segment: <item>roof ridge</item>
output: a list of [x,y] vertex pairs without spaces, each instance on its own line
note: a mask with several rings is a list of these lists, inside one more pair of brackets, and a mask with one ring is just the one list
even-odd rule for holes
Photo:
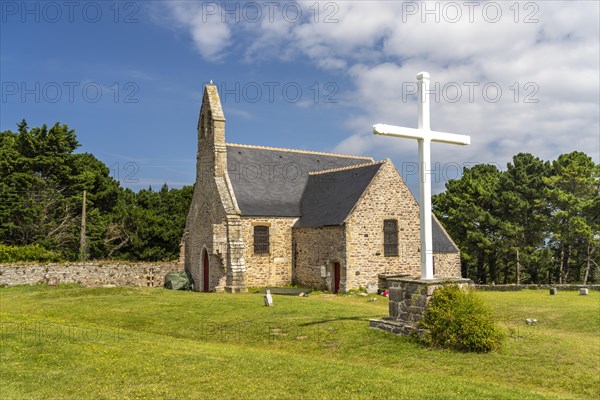
[[309,175],[316,175],[320,174],[336,172],[353,169],[376,165],[386,163],[386,159],[381,161],[368,163],[349,166],[336,168],[327,170],[309,172]]
[[230,143],[226,143],[226,146],[230,146],[250,148],[279,151],[292,152],[308,154],[324,155],[358,159],[373,160],[373,157],[364,156],[360,156],[348,155],[337,153],[319,152],[317,151],[303,150],[284,148],[271,147],[267,146],[254,145],[250,145]]

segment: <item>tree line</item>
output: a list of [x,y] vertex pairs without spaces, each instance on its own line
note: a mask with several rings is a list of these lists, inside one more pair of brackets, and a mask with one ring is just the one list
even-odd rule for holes
[[600,166],[584,153],[576,151],[558,156],[554,161],[544,161],[528,153],[516,154],[503,172],[491,164],[480,164],[463,170],[462,178],[448,181],[444,192],[434,196],[432,200],[434,212],[461,250],[461,262],[462,274],[478,283],[562,283],[599,281],[600,255]]
[[[36,258],[74,260],[81,258],[153,261],[177,259],[182,235],[193,192],[193,185],[171,190],[165,183],[158,191],[150,188],[136,192],[124,187],[110,175],[109,167],[89,153],[74,153],[80,145],[74,130],[63,124],[30,128],[23,119],[16,132],[0,132],[0,244],[0,261],[6,253],[32,260]],[[444,192],[433,197],[433,211],[461,250],[461,273],[479,283],[546,283],[595,282],[600,280],[600,166],[584,153],[578,151],[561,155],[554,161],[544,161],[528,153],[517,154],[503,171],[491,164],[480,164],[463,170],[462,178],[448,181]],[[84,190],[87,194],[85,248],[81,248],[80,232]]]
[[[193,192],[193,186],[186,186],[181,189],[169,189],[166,184],[156,191],[150,188],[136,192],[124,187],[110,175],[109,168],[90,153],[74,153],[80,145],[74,130],[63,124],[30,128],[23,119],[16,132],[6,131],[0,133],[0,243],[5,246],[0,253],[19,259],[40,257],[50,259],[75,260],[81,258],[157,261],[177,259],[186,217]],[[86,194],[86,233],[83,250],[80,237],[84,190]]]

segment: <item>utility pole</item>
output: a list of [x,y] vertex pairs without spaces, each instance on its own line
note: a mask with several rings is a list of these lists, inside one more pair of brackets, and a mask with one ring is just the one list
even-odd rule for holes
[[87,254],[86,231],[86,190],[83,191],[82,212],[81,224],[80,243],[80,261],[85,261],[87,258]]

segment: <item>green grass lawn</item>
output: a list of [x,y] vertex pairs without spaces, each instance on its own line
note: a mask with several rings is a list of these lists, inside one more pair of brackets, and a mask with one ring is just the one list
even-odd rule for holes
[[[468,354],[424,348],[410,339],[368,329],[368,319],[387,315],[388,300],[381,297],[371,303],[368,298],[325,295],[305,297],[274,296],[275,307],[265,308],[260,294],[233,295],[193,293],[141,288],[92,288],[35,286],[0,289],[1,356],[0,375],[0,398],[5,399],[143,399],[222,398],[241,399],[356,398],[382,399],[518,399],[598,398],[600,392],[600,293],[592,290],[589,296],[579,296],[577,292],[561,292],[556,296],[549,296],[547,291],[497,292],[479,292],[480,296],[495,309],[501,323],[511,334],[500,351],[489,354]],[[524,318],[535,318],[540,322],[532,327],[524,323]]]

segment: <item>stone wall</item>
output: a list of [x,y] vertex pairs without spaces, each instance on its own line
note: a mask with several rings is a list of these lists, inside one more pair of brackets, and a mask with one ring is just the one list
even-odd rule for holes
[[327,290],[333,290],[334,263],[339,262],[341,267],[340,286],[340,291],[344,292],[349,289],[345,284],[347,276],[345,254],[345,230],[343,226],[333,226],[331,227],[305,228],[293,228],[293,238],[296,249],[296,254],[294,270],[294,283],[304,286]]
[[[348,287],[354,288],[378,285],[378,274],[397,274],[420,275],[420,259],[419,206],[392,163],[387,159],[355,207],[347,221],[347,247],[348,257],[347,264],[349,280]],[[385,219],[396,219],[398,223],[398,235],[399,249],[398,256],[388,257],[384,256],[384,242],[383,225]]]
[[[204,279],[203,268],[203,260],[204,252],[207,251],[209,262],[209,290],[223,291],[226,281],[226,253],[227,249],[225,218],[219,202],[210,202],[209,195],[210,191],[203,192],[195,191],[186,224],[187,236],[185,240],[185,268],[191,275],[194,282],[195,290],[202,291]],[[205,186],[213,186],[209,184]]]
[[511,291],[530,290],[543,289],[556,288],[560,291],[561,290],[570,290],[577,291],[581,288],[588,288],[592,290],[600,290],[600,285],[594,284],[595,285],[572,284],[508,284],[504,285],[473,285],[477,290],[488,291]]
[[[346,222],[347,248],[348,288],[378,286],[378,274],[391,274],[420,276],[420,234],[419,205],[405,184],[391,161],[385,160],[380,171],[365,192]],[[435,253],[436,277],[444,278],[451,277],[460,277],[460,253]],[[397,219],[398,225],[399,256],[395,257],[384,257],[384,242],[383,225],[385,219]]]
[[[297,249],[294,276],[294,281],[299,284],[328,290],[332,288],[333,262],[340,262],[341,268],[340,290],[343,292],[361,287],[375,291],[380,285],[380,274],[412,276],[416,277],[420,276],[420,255],[419,206],[392,163],[386,160],[346,221],[344,226],[338,227],[308,228],[294,228],[293,237]],[[460,277],[460,253],[434,253],[436,278]],[[385,219],[396,219],[398,223],[398,256],[388,257],[384,256],[384,242],[383,225]]]
[[433,257],[434,261],[434,276],[447,278],[452,277],[461,277],[460,258],[460,253],[457,252],[453,253],[434,253]]
[[0,264],[0,286],[6,286],[42,284],[54,285],[76,283],[85,286],[102,286],[106,285],[125,286],[145,286],[156,287],[163,286],[165,274],[172,271],[183,271],[183,265],[176,262],[160,263],[121,263],[115,262],[58,263],[40,264]]
[[[241,217],[242,235],[244,243],[244,258],[246,266],[246,283],[248,287],[281,286],[292,284],[292,226],[297,218],[291,217]],[[269,226],[269,238],[270,250],[269,254],[254,254],[254,226],[258,225]]]

